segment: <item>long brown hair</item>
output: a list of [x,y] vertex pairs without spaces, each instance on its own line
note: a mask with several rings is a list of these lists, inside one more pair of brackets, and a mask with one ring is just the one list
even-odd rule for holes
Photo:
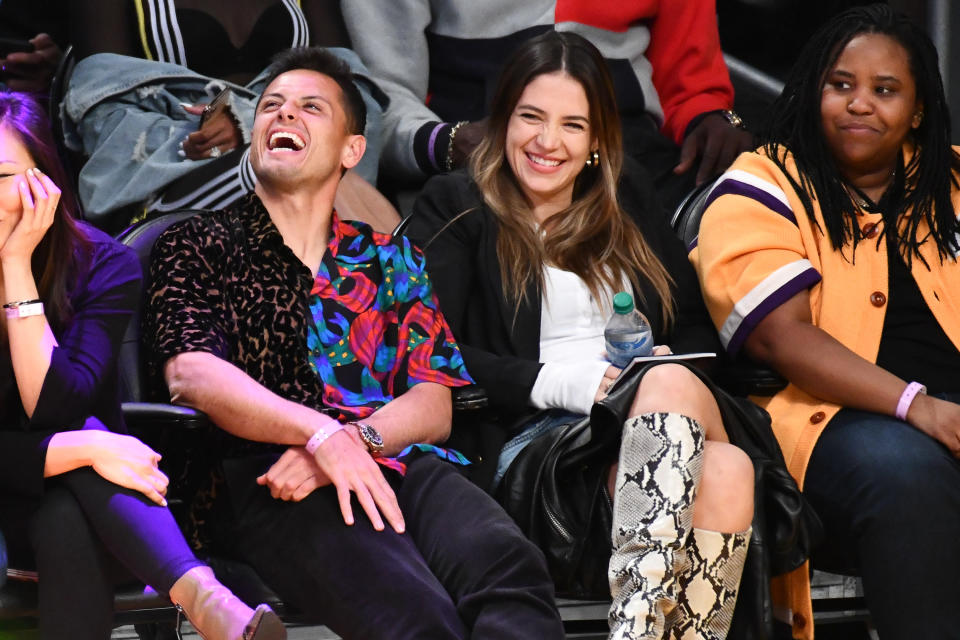
[[[507,293],[518,310],[530,282],[542,290],[544,263],[573,272],[583,280],[596,300],[602,299],[603,289],[618,291],[625,275],[639,296],[643,293],[635,273],[643,274],[662,301],[664,325],[671,324],[675,313],[671,291],[672,278],[618,202],[617,189],[623,162],[621,127],[611,78],[603,56],[587,39],[572,33],[550,31],[522,44],[505,67],[491,105],[487,134],[471,156],[471,170],[487,205],[492,209],[500,224],[497,245],[501,274]],[[599,166],[585,167],[576,178],[571,206],[545,220],[542,239],[535,226],[533,212],[504,156],[507,126],[523,91],[535,77],[556,72],[564,72],[582,85],[588,99],[591,134],[598,140]]]
[[27,93],[0,91],[0,125],[17,138],[23,144],[36,166],[61,189],[61,197],[52,224],[32,255],[32,271],[37,284],[39,294],[45,305],[45,311],[52,328],[57,331],[65,326],[73,312],[69,296],[78,278],[89,266],[90,244],[75,223],[79,209],[74,192],[60,161],[47,117],[38,103]]

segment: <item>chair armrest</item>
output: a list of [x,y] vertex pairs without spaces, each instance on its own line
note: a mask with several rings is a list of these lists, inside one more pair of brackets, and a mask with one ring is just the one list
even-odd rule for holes
[[775,371],[767,367],[748,361],[739,361],[729,363],[724,367],[718,379],[726,390],[737,396],[747,396],[751,395],[768,397],[774,395],[787,386],[788,381]]
[[169,427],[174,427],[180,429],[197,429],[208,426],[210,422],[208,417],[201,411],[188,407],[160,403],[126,402],[121,405],[125,422],[132,431],[139,431],[145,429],[151,430]]
[[210,429],[212,423],[204,413],[193,408],[160,403],[126,402],[121,405],[124,419],[128,428],[128,432],[162,455],[160,468],[170,479],[167,496],[168,505],[182,527],[189,519],[189,505],[197,490],[197,478],[204,473],[202,469],[207,467],[208,461]]
[[452,391],[453,411],[467,411],[483,409],[488,406],[489,402],[485,389],[475,385],[469,385],[469,386],[453,388]]

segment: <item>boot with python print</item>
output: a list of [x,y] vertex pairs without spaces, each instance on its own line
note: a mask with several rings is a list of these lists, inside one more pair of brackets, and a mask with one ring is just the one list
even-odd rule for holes
[[685,564],[679,576],[678,604],[671,632],[672,640],[722,640],[726,638],[730,627],[752,529],[736,533],[724,533],[694,528],[686,546]]
[[685,547],[692,531],[693,505],[701,475],[704,438],[703,428],[696,420],[677,413],[650,413],[631,418],[624,423],[613,509],[613,549],[609,567],[609,580],[613,600],[609,615],[612,640],[660,639],[669,637],[669,630],[677,615],[677,594],[680,587],[679,575],[685,564]]

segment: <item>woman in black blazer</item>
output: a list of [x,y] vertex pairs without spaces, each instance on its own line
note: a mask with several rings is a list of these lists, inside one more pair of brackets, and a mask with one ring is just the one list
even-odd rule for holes
[[[593,45],[575,34],[551,32],[524,43],[506,67],[493,101],[487,135],[472,157],[470,170],[429,180],[414,209],[410,233],[426,251],[428,268],[444,313],[462,349],[467,368],[498,413],[502,429],[454,430],[454,443],[475,459],[484,458],[480,483],[497,483],[523,445],[549,430],[581,419],[606,391],[620,370],[604,361],[602,334],[615,291],[629,290],[651,323],[659,353],[713,350],[716,339],[699,294],[696,278],[682,246],[669,230],[646,182],[621,180],[622,144],[610,77],[602,58]],[[641,381],[623,432],[619,460],[609,460],[614,519],[610,570],[612,636],[618,638],[725,637],[740,578],[752,516],[753,471],[744,453],[728,443],[714,397],[695,375],[683,366],[666,364],[652,368]],[[705,595],[710,603],[709,612],[696,610]]]
[[132,252],[101,232],[74,220],[74,205],[42,109],[25,94],[0,92],[0,294],[4,309],[0,322],[0,520],[15,560],[29,563],[34,557],[41,577],[39,584],[40,629],[42,638],[110,638],[113,619],[113,564],[172,597],[206,638],[221,640],[286,638],[282,623],[265,604],[254,611],[237,599],[190,550],[165,504],[167,479],[158,467],[159,454],[125,432],[118,396],[115,356],[140,291],[140,268]]

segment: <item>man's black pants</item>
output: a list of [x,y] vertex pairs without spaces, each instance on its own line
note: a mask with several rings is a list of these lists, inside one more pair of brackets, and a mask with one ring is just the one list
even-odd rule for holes
[[229,499],[235,515],[232,543],[239,553],[280,596],[346,639],[508,638],[563,638],[563,629],[554,601],[554,588],[541,552],[527,539],[493,499],[459,473],[451,464],[427,454],[410,461],[405,477],[386,469],[405,519],[407,532],[400,536],[390,529],[377,533],[354,498],[355,525],[344,524],[334,488],[324,487],[297,503],[274,499],[267,488],[256,484],[255,477],[266,470],[260,464],[241,470],[228,468]]

